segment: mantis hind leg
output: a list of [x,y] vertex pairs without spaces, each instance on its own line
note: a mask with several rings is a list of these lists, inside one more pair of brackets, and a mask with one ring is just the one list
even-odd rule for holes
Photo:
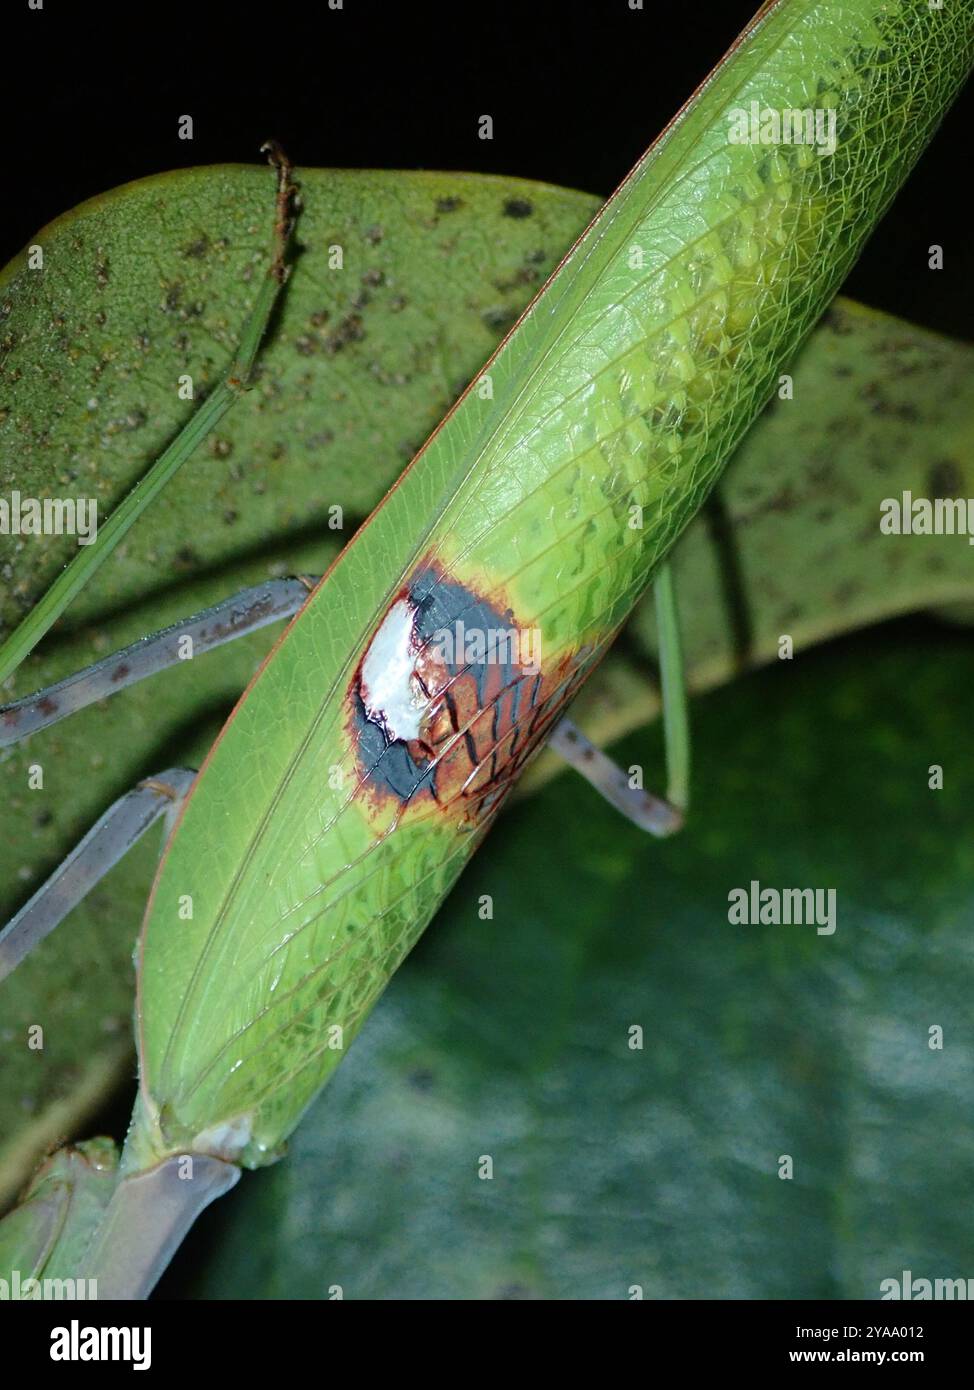
[[683,812],[670,801],[632,785],[628,773],[594,743],[570,720],[564,718],[549,739],[549,746],[560,755],[592,785],[614,808],[640,828],[657,837],[666,837],[683,827]]
[[309,576],[269,581],[246,589],[212,607],[146,637],[59,682],[0,708],[0,747],[7,746],[125,688],[178,663],[189,652],[194,655],[208,651],[279,620],[295,615],[318,580]]
[[55,928],[160,817],[174,817],[197,775],[190,769],[174,768],[140,782],[137,787],[114,802],[26,904],[0,932],[0,981],[9,975],[31,950]]
[[664,744],[667,769],[667,794],[664,798],[633,785],[629,774],[593,743],[567,718],[560,723],[549,740],[550,746],[594,786],[607,801],[640,828],[657,837],[667,837],[683,827],[689,800],[690,740],[686,688],[677,603],[670,565],[666,563],[659,569],[654,584],[663,711]]
[[[189,648],[194,654],[210,650],[296,613],[316,581],[308,577],[270,581],[247,589],[188,619],[161,630],[36,693],[0,707],[0,747],[9,746],[137,682],[178,663]],[[195,770],[176,768],[147,779],[113,803],[31,899],[0,932],[0,977],[2,981],[67,915],[162,815],[174,816],[196,777]]]

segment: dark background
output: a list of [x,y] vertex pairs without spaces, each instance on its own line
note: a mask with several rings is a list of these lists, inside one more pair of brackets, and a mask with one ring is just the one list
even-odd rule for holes
[[[179,166],[256,160],[260,143],[273,134],[298,166],[419,167],[509,173],[608,194],[738,34],[759,0],[646,1],[643,12],[630,11],[627,0],[456,0],[450,4],[419,0],[345,0],[342,11],[328,10],[326,0],[255,5],[173,1],[45,0],[42,11],[28,10],[28,0],[5,0],[4,33],[6,120],[4,162],[8,194],[0,239],[0,264],[20,249],[46,222],[77,203],[121,183]],[[969,86],[845,286],[848,293],[878,307],[960,336],[969,336],[974,249],[956,189],[970,167],[969,134],[974,103]],[[933,241],[945,245],[946,269],[934,275],[926,269],[926,249]],[[485,112],[494,117],[494,141],[477,138],[477,118]],[[178,117],[194,116],[194,140],[177,139]]]

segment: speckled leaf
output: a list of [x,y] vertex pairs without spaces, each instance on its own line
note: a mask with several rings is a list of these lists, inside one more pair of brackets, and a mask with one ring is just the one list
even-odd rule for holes
[[[289,556],[328,532],[331,505],[343,506],[348,528],[365,516],[461,390],[596,205],[591,197],[515,180],[439,174],[313,170],[299,172],[302,200],[295,274],[252,389],[132,538],[122,562],[105,570],[71,609],[70,624],[96,619],[175,576],[193,577],[276,543]],[[102,520],[195,409],[176,393],[181,375],[191,374],[197,393],[213,385],[229,364],[259,278],[270,258],[274,179],[266,168],[229,166],[185,171],[128,185],[78,208],[37,235],[43,270],[18,257],[1,275],[0,485],[33,497],[80,495],[96,497]],[[9,625],[31,606],[73,551],[74,540],[0,537],[0,565],[7,565],[0,620]]]

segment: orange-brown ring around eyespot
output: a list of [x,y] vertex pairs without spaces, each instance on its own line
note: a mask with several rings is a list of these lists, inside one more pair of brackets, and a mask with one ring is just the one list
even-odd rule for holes
[[416,675],[430,702],[418,739],[393,738],[380,720],[370,716],[363,694],[363,670],[368,648],[358,664],[346,696],[346,726],[363,792],[373,812],[435,809],[470,830],[484,823],[498,808],[525,763],[547,735],[589,671],[590,664],[579,651],[563,652],[555,662],[526,668],[522,662],[488,658],[444,662],[430,653],[434,635],[454,628],[459,619],[466,633],[523,632],[510,606],[449,575],[438,560],[425,557],[386,608],[379,625],[396,603],[405,600],[413,611],[413,631],[417,649]]

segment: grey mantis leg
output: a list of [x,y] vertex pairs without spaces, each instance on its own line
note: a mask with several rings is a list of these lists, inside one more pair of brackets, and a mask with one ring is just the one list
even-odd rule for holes
[[42,690],[0,707],[0,748],[11,744],[180,661],[188,639],[194,653],[210,650],[297,612],[318,579],[306,577],[270,581],[251,587],[214,606],[147,637]]
[[626,772],[593,743],[568,719],[562,720],[548,742],[565,760],[592,784],[608,802],[640,828],[657,837],[665,837],[683,828],[689,797],[690,739],[685,677],[676,598],[669,562],[659,568],[654,584],[663,710],[664,741],[667,769],[667,795],[665,799],[633,786]]
[[123,795],[106,811],[42,886],[0,932],[0,981],[9,975],[31,950],[50,933],[161,816],[174,814],[187,794],[196,776],[193,770],[176,768],[141,782],[136,789]]
[[200,1213],[215,1199],[225,1194],[239,1180],[241,1169],[212,1155],[189,1154],[173,1156],[154,1168],[121,1178],[107,1205],[89,1249],[85,1276],[97,1281],[98,1299],[146,1299]]
[[[177,663],[188,638],[195,653],[209,650],[296,613],[317,581],[306,578],[272,581],[252,587],[182,622],[168,627],[31,696],[0,707],[0,746],[15,742],[123,688]],[[188,769],[172,769],[142,782],[112,805],[14,918],[0,932],[0,980],[4,979],[40,941],[44,939],[161,816],[177,809],[197,775]]]
[[549,745],[589,782],[614,808],[640,828],[657,837],[666,837],[683,827],[683,813],[667,800],[632,786],[627,772],[594,743],[571,720],[563,719],[550,737]]
[[[297,612],[317,580],[308,577],[267,582],[244,591],[213,607],[150,636],[41,691],[0,708],[0,746],[13,743],[125,687],[179,662],[186,639],[191,639],[193,652],[207,651]],[[187,769],[172,769],[140,783],[111,806],[14,918],[0,932],[0,982],[42,941],[163,814],[172,815],[184,799],[197,773]]]

